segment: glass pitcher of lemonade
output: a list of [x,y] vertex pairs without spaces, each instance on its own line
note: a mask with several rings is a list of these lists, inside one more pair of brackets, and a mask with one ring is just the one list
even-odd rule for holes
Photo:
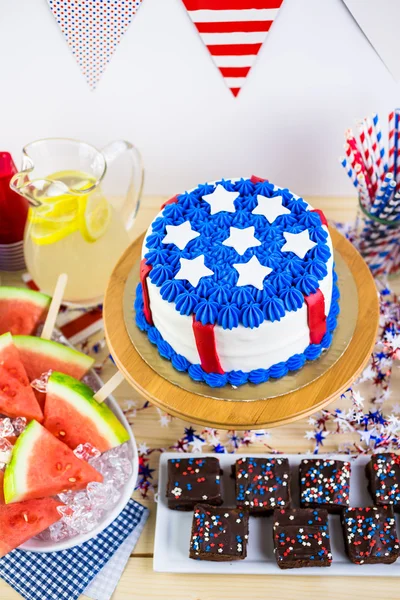
[[12,189],[28,199],[30,206],[24,238],[24,250],[26,265],[33,279],[42,291],[51,294],[60,273],[68,273],[68,282],[65,295],[65,303],[81,306],[92,306],[102,302],[108,279],[116,262],[133,238],[133,224],[139,204],[143,183],[143,169],[140,154],[132,144],[124,141],[113,142],[100,151],[86,143],[67,139],[44,139],[24,146],[21,172],[13,177],[10,184]]

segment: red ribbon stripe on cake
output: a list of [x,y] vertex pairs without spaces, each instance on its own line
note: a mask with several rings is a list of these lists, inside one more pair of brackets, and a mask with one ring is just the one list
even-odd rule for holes
[[168,205],[173,204],[178,202],[178,196],[176,195],[163,203],[160,208],[162,210]]
[[217,351],[213,324],[209,324],[203,325],[200,321],[196,321],[194,314],[192,326],[197,349],[200,357],[200,362],[201,366],[206,373],[214,373],[223,374],[224,372],[221,366]]
[[153,325],[152,313],[151,313],[149,296],[148,291],[147,282],[147,278],[149,274],[152,269],[151,265],[146,264],[146,258],[142,258],[140,265],[140,282],[141,280],[144,307],[143,311],[148,324]]
[[317,213],[320,217],[322,225],[327,226],[328,226],[328,223],[326,218],[322,210],[318,209],[313,209],[309,212]]
[[326,322],[324,297],[320,289],[319,289],[314,293],[304,297],[307,307],[307,314],[310,337],[310,343],[315,344],[319,344],[324,336],[327,329]]

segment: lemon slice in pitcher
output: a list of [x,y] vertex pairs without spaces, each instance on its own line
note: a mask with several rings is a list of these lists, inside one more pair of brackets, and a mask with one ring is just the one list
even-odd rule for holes
[[33,242],[38,245],[49,245],[61,240],[78,229],[78,220],[76,219],[65,224],[60,224],[60,222],[53,223],[49,221],[41,223],[33,223],[30,235]]
[[29,220],[35,224],[48,224],[49,222],[62,224],[74,221],[78,215],[78,201],[76,197],[71,197],[55,202],[47,202],[29,212]]
[[87,242],[94,242],[100,238],[106,231],[111,220],[111,208],[105,197],[98,191],[92,193],[87,196],[80,199],[79,208],[79,225],[82,235]]

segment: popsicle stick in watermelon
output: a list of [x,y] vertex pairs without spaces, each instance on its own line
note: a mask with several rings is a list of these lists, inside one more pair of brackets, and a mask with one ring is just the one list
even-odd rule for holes
[[54,498],[47,498],[32,500],[24,502],[6,505],[4,501],[3,488],[3,472],[0,471],[0,558],[4,556],[30,539],[40,533],[59,520],[61,516],[57,509],[64,504]]
[[112,394],[122,382],[124,378],[123,374],[119,371],[117,371],[94,395],[94,399],[100,404],[104,402],[108,396]]
[[50,296],[39,292],[24,288],[0,286],[0,335],[4,333],[9,332],[14,335],[32,335],[37,329],[39,325],[45,321],[50,306],[51,300]]
[[51,340],[54,329],[59,311],[64,295],[65,289],[68,281],[68,277],[65,273],[59,275],[56,285],[51,303],[41,335],[41,338],[47,340]]
[[36,421],[32,421],[19,437],[14,447],[10,463],[6,467],[4,479],[4,495],[6,504],[54,496],[64,491],[84,489],[91,482],[103,482],[103,476],[87,462],[76,457],[72,450],[65,444],[55,437]]
[[0,336],[0,413],[10,417],[25,417],[29,420],[35,419],[41,423],[43,419],[43,414],[41,408],[30,384],[28,376],[20,357],[19,353],[13,341],[13,337],[10,333],[6,333]]
[[73,450],[80,444],[89,443],[100,451],[104,452],[129,440],[129,433],[106,404],[99,404],[95,399],[95,395],[92,389],[83,383],[67,375],[61,373],[53,372],[48,380],[44,414],[44,427]]

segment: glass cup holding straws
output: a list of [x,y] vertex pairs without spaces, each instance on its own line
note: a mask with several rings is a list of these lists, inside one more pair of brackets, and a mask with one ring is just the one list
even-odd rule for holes
[[359,251],[368,265],[374,277],[381,278],[392,277],[400,273],[400,198],[396,207],[393,207],[393,212],[386,215],[383,211],[379,213],[382,216],[368,212],[362,199],[359,196],[359,206],[356,223],[356,241]]
[[358,122],[355,136],[350,128],[346,131],[345,156],[341,162],[358,193],[359,207],[355,230],[356,237],[354,241],[369,267],[374,277],[387,277],[400,273],[400,109],[396,109],[389,114],[387,146],[385,146],[382,132],[377,114]]

